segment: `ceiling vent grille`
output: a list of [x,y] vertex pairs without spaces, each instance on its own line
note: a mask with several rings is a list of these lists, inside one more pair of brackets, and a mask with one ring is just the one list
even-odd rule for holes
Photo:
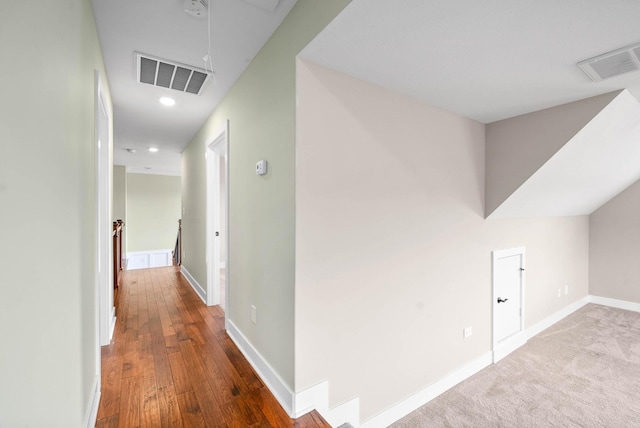
[[166,88],[198,95],[202,94],[204,88],[211,78],[211,74],[209,71],[162,59],[136,52],[135,57],[138,82]]
[[640,70],[640,44],[635,45],[609,52],[587,60],[579,62],[578,65],[595,83],[599,81],[633,71]]

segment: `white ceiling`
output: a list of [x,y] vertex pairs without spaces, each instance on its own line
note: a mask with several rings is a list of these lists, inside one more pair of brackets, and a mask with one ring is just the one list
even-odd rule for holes
[[352,0],[345,10],[317,37],[303,50],[301,56],[316,63],[410,96],[455,113],[487,123],[627,87],[640,100],[640,72],[634,72],[597,83],[591,82],[577,66],[578,62],[621,47],[640,42],[640,2],[627,0],[445,0]]
[[[216,84],[210,83],[199,96],[144,84],[137,83],[134,62],[135,51],[201,68],[206,67],[203,60],[208,48],[208,19],[192,17],[183,11],[183,0],[92,0],[114,107],[114,164],[127,166],[132,171],[154,173],[180,174],[180,153],[203,124],[250,62],[293,7],[296,0],[280,0],[275,12],[266,11],[253,5],[268,7],[279,2],[272,0],[211,0],[211,54]],[[170,108],[160,105],[158,101],[161,96],[170,96],[176,100],[176,105]],[[158,153],[147,152],[151,146],[160,148]],[[125,148],[137,149],[135,154],[126,153]]]
[[[640,99],[640,71],[596,83],[590,81],[575,64],[580,61],[640,41],[640,2],[627,0],[485,0],[478,2],[463,0],[354,0],[300,55],[306,59],[485,123],[624,88]],[[198,67],[204,67],[203,57],[207,51],[207,20],[192,17],[182,11],[182,0],[92,0],[114,103],[114,162],[141,171],[178,173],[180,165],[180,153],[293,6],[296,0],[282,0],[273,14],[241,0],[212,0],[211,44],[217,85],[209,84],[201,97],[137,83],[135,79],[134,50]],[[160,96],[170,94],[177,100],[177,105],[169,109],[157,103]],[[160,147],[160,153],[150,154],[145,150],[150,146]],[[255,4],[270,4],[276,0],[249,0]],[[138,149],[134,155],[124,152],[124,148]]]

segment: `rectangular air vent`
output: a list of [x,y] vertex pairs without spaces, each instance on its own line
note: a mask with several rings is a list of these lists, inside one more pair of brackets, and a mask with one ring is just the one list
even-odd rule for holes
[[609,52],[587,60],[579,62],[578,65],[594,82],[596,82],[632,71],[640,70],[640,44],[636,44],[628,47]]
[[206,70],[158,58],[148,55],[136,52],[135,57],[138,82],[194,94],[200,95],[208,82],[211,78],[211,72]]

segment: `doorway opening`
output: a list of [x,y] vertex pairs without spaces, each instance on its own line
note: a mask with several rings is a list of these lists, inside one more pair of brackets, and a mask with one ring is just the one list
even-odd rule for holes
[[229,123],[228,121],[206,142],[207,176],[207,214],[206,218],[207,228],[206,258],[207,262],[207,291],[206,302],[208,306],[219,305],[228,313],[228,280],[229,276],[228,267],[228,203],[229,173],[228,169],[229,149]]
[[525,281],[525,247],[519,247],[511,249],[493,252],[493,301],[492,305],[493,311],[493,363],[497,362],[516,349],[526,343],[526,337],[524,333]]

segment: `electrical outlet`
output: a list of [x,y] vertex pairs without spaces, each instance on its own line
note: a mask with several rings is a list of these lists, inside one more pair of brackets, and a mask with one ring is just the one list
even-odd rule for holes
[[565,285],[565,295],[567,295],[569,291],[569,286],[567,285]]
[[472,335],[472,327],[468,327],[463,330],[463,338],[466,338]]
[[558,292],[558,297],[561,297],[562,293],[561,294],[561,290],[559,287]]
[[251,320],[255,325],[256,323],[256,307],[255,305],[251,305]]

